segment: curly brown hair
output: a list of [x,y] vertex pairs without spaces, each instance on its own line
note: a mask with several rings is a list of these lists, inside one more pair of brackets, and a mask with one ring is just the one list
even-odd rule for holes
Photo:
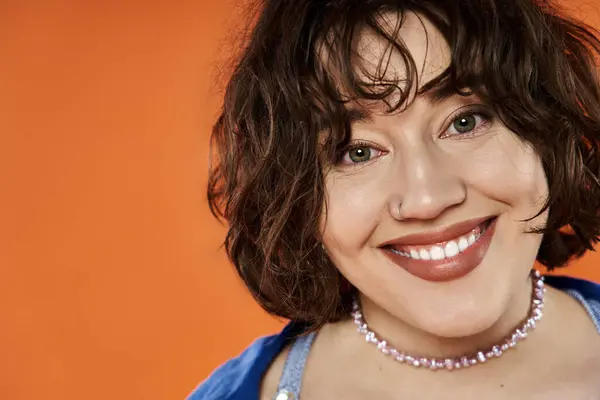
[[[600,42],[593,28],[566,16],[548,1],[519,0],[264,0],[255,24],[228,83],[222,111],[213,129],[211,143],[213,147],[208,193],[211,210],[230,224],[225,244],[228,255],[256,300],[270,313],[294,320],[307,322],[313,329],[347,316],[352,290],[326,255],[320,243],[319,222],[323,212],[325,160],[335,155],[349,140],[348,100],[384,100],[392,113],[407,104],[414,84],[418,94],[435,89],[436,93],[475,94],[495,111],[502,122],[524,141],[533,145],[542,161],[550,192],[540,213],[549,210],[548,224],[536,232],[544,234],[537,260],[550,269],[565,265],[571,258],[580,256],[598,241],[600,229],[600,156],[598,150],[600,135],[600,88],[594,57],[600,53]],[[447,69],[432,81],[419,88],[416,64],[397,34],[408,11],[428,20],[443,34],[451,50],[451,62]],[[385,57],[381,61],[380,75],[357,75],[354,39],[362,28],[370,28],[389,43],[389,50],[400,53],[408,75],[407,81],[391,81],[385,74]],[[391,12],[399,13],[399,21],[393,32],[381,25],[381,15]],[[394,102],[388,101],[393,93],[399,93]]]

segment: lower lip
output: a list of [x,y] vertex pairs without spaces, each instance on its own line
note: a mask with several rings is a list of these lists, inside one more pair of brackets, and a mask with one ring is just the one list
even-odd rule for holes
[[387,257],[393,262],[411,274],[426,281],[439,282],[444,282],[458,279],[466,275],[475,269],[482,261],[488,249],[495,231],[496,217],[488,227],[480,238],[472,245],[462,252],[453,257],[440,260],[419,260],[399,255],[387,249],[382,250]]

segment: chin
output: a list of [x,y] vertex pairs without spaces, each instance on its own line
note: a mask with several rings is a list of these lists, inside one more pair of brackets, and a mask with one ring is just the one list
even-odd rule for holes
[[427,334],[442,338],[463,338],[478,335],[492,328],[505,314],[514,295],[515,282],[520,274],[515,271],[499,268],[488,260],[470,274],[458,280],[441,284],[414,280],[412,284],[406,284],[406,279],[402,279],[405,283],[402,297],[389,292],[379,293],[375,295],[383,306],[398,319]]
[[[402,281],[403,291],[402,298],[388,299],[393,307],[390,311],[398,318],[426,333],[442,338],[463,338],[477,335],[488,331],[505,318],[511,307],[521,304],[521,293],[535,259],[536,250],[539,245],[540,237],[531,235],[520,238],[521,250],[518,256],[514,253],[507,254],[501,250],[505,248],[499,241],[494,240],[481,263],[473,271],[458,279],[446,282],[427,282],[410,275],[401,270],[395,271],[394,278],[399,286]],[[510,247],[518,247],[516,243],[510,243]],[[511,268],[503,267],[510,264]],[[511,304],[516,300],[518,304]],[[501,229],[499,233],[504,233]]]
[[484,306],[470,309],[464,308],[459,310],[455,309],[444,312],[436,312],[434,318],[423,318],[415,321],[415,327],[431,335],[442,338],[464,338],[478,335],[488,330],[501,318],[501,307]]

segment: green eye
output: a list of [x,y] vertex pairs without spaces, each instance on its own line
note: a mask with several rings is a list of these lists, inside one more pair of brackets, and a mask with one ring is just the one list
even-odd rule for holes
[[365,162],[371,159],[371,148],[369,147],[363,146],[361,147],[357,147],[352,149],[348,151],[348,157],[352,163],[360,163]]
[[461,116],[454,120],[452,127],[459,133],[466,133],[472,131],[477,125],[477,120],[474,114],[469,114],[467,115]]
[[369,143],[360,141],[350,145],[345,149],[341,155],[341,157],[338,161],[339,164],[346,165],[356,165],[368,162],[373,160],[379,157],[386,152],[375,147]]
[[489,114],[487,114],[483,111],[480,112],[472,110],[471,111],[467,111],[453,117],[452,123],[448,127],[444,133],[439,138],[448,138],[461,139],[472,138],[479,135],[491,127],[494,117]]

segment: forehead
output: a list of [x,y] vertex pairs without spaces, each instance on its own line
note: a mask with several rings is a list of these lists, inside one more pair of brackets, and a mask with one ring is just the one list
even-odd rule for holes
[[[402,109],[410,104],[427,84],[443,75],[450,65],[451,59],[451,50],[443,35],[430,20],[420,14],[414,12],[386,11],[366,18],[361,25],[352,27],[347,25],[332,29],[317,45],[318,58],[331,86],[337,94],[337,98],[351,108],[356,108],[371,112]],[[434,93],[424,93],[435,98],[447,96],[448,85],[441,85],[436,88],[432,86],[426,89],[441,89]],[[347,30],[351,31],[348,42]],[[325,97],[330,93],[325,89]]]
[[401,88],[407,81],[415,79],[414,89],[417,89],[440,75],[449,67],[451,59],[451,52],[448,44],[440,31],[426,18],[413,12],[400,13],[388,12],[376,17],[377,23],[386,36],[370,27],[365,27],[359,30],[355,43],[354,73],[363,81],[371,81],[376,84],[380,81],[389,82],[396,82]]

